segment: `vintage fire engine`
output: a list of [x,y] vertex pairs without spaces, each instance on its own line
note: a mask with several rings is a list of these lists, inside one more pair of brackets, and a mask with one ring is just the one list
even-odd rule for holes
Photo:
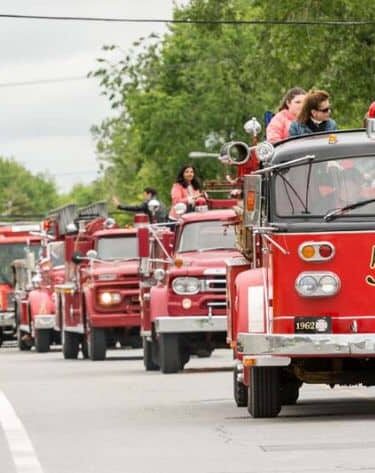
[[42,243],[41,254],[33,268],[29,263],[30,258],[15,261],[13,266],[16,272],[18,289],[17,300],[19,322],[18,327],[18,345],[21,350],[29,350],[34,343],[37,352],[47,352],[51,344],[61,342],[60,331],[56,321],[54,286],[64,281],[65,268],[64,263],[64,245],[63,241],[67,230],[62,217],[67,215],[74,216],[77,212],[77,205],[71,204],[50,211],[42,223],[40,232],[32,232],[33,236],[38,236]]
[[274,148],[265,142],[245,153],[246,144],[234,143],[228,145],[228,153],[242,149],[241,154],[249,157],[236,164],[244,165],[249,159],[259,158],[259,168],[243,177],[244,210],[237,223],[237,229],[240,235],[243,257],[230,260],[228,266],[228,300],[229,304],[228,335],[237,363],[234,372],[234,397],[238,406],[247,406],[252,417],[270,417],[278,415],[283,405],[297,402],[300,386],[304,383],[323,383],[330,386],[362,384],[368,386],[375,385],[375,316],[373,306],[375,283],[375,131],[374,120],[369,120],[369,133],[363,130],[341,131],[329,134],[322,133],[290,139],[279,143]]
[[14,282],[12,276],[11,262],[16,259],[26,257],[26,250],[30,251],[37,256],[40,248],[40,237],[30,235],[29,231],[41,229],[38,223],[23,223],[7,223],[0,226],[0,346],[5,338],[15,338],[17,322],[15,314]]
[[226,299],[225,259],[240,255],[235,248],[234,228],[225,223],[236,215],[231,208],[212,210],[204,209],[200,212],[186,213],[180,217],[174,233],[166,227],[151,226],[139,229],[139,248],[141,260],[140,271],[142,276],[141,298],[142,331],[144,351],[144,364],[146,370],[160,370],[164,373],[174,373],[183,369],[192,354],[200,356],[209,356],[214,348],[226,347]]
[[79,211],[75,221],[79,231],[65,236],[66,274],[64,284],[56,285],[56,292],[58,300],[58,319],[62,330],[63,356],[68,359],[78,358],[79,350],[92,360],[104,360],[107,348],[118,341],[124,346],[141,347],[138,262],[136,228],[119,228],[112,219],[108,219],[105,204],[97,203]]

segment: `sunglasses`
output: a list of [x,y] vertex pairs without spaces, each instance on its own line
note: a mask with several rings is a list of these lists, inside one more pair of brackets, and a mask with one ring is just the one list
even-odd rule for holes
[[325,113],[327,113],[331,111],[331,107],[329,107],[322,109],[318,109],[318,111]]

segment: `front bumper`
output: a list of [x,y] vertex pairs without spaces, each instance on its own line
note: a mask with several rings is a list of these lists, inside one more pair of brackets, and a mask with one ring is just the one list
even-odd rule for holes
[[239,353],[245,356],[252,355],[256,357],[293,357],[295,358],[308,356],[354,356],[352,357],[364,356],[375,357],[375,334],[286,334],[260,334],[240,333],[238,337],[237,349]]
[[14,311],[6,311],[4,312],[0,312],[0,327],[11,327],[16,328],[15,315]]
[[159,317],[155,319],[155,329],[156,333],[181,333],[204,332],[226,332],[227,328],[227,316],[176,316],[174,317]]
[[55,328],[56,320],[55,314],[36,314],[34,317],[34,328],[38,330],[47,330],[53,329]]

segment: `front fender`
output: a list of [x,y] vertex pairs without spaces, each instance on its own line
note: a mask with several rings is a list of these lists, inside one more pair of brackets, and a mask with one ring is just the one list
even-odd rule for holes
[[241,332],[262,333],[266,330],[266,312],[265,269],[259,268],[242,272],[237,276],[235,284],[236,291],[235,306],[235,310],[238,320],[236,326],[236,333],[235,338],[237,341],[237,334]]
[[150,293],[150,314],[151,324],[157,317],[170,315],[168,313],[168,288],[165,286],[160,287],[156,286],[151,288]]
[[28,297],[31,317],[33,321],[35,316],[36,315],[51,314],[55,314],[55,305],[53,301],[52,296],[48,291],[44,290],[34,290],[29,293]]

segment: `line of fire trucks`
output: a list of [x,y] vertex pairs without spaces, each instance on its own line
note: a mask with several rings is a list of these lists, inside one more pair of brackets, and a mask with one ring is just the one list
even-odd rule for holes
[[[64,358],[75,359],[80,356],[94,360],[105,360],[107,349],[114,346],[144,347],[144,369],[172,373],[181,372],[191,356],[206,357],[217,347],[232,347],[235,363],[233,377],[234,398],[238,407],[247,406],[252,417],[270,417],[278,415],[283,405],[296,404],[302,383],[321,383],[329,385],[375,385],[375,313],[373,304],[375,287],[375,119],[367,119],[367,129],[321,133],[289,139],[272,146],[268,143],[257,143],[260,125],[253,118],[244,127],[252,136],[251,147],[239,141],[225,144],[218,159],[226,166],[232,166],[238,171],[224,183],[212,183],[207,188],[208,198],[190,214],[182,203],[177,205],[179,220],[172,225],[149,223],[146,216],[137,214],[133,228],[120,228],[108,215],[105,203],[97,203],[82,209],[71,204],[50,212],[39,228],[19,225],[0,227],[0,341],[16,332],[19,349],[47,352],[52,344],[61,344]],[[237,189],[240,194],[237,199],[212,197],[209,190],[222,192]],[[150,201],[151,215],[157,208],[158,202]]]

